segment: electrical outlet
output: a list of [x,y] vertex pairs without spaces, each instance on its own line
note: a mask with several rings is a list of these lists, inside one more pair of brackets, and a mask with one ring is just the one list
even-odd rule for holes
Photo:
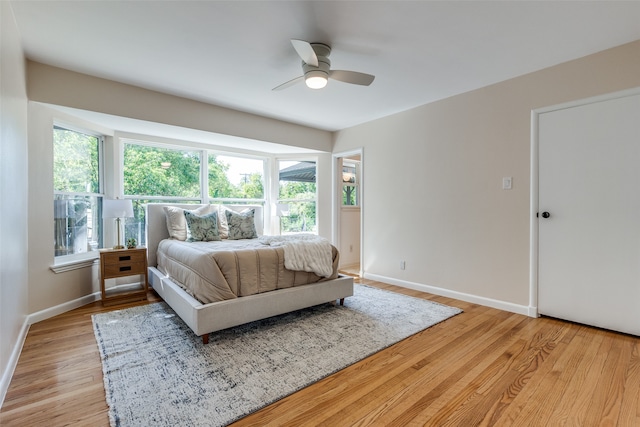
[[511,190],[512,188],[512,177],[503,177],[502,182],[502,188],[505,190]]
[[400,268],[401,270],[405,270],[406,264],[404,260],[403,260],[401,261],[400,262]]

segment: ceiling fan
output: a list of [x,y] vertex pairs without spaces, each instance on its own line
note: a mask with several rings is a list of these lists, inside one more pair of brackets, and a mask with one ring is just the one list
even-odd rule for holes
[[275,90],[281,90],[289,87],[299,82],[304,81],[309,88],[316,89],[320,89],[326,86],[329,78],[347,83],[368,86],[373,82],[375,76],[368,74],[353,71],[341,70],[330,70],[331,63],[328,57],[331,52],[331,47],[322,43],[311,43],[300,40],[292,39],[291,42],[294,48],[302,60],[303,75],[286,82],[272,89]]

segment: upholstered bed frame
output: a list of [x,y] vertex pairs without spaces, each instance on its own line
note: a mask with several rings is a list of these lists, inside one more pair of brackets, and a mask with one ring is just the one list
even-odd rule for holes
[[[343,302],[344,298],[353,295],[353,278],[342,275],[333,280],[283,289],[207,304],[203,304],[192,297],[179,286],[157,269],[156,252],[160,241],[169,237],[163,206],[175,206],[187,209],[194,209],[202,205],[184,204],[150,203],[147,207],[146,217],[147,223],[147,247],[150,285],[196,334],[202,337],[204,345],[208,343],[209,333],[257,320],[336,300]],[[263,211],[261,206],[228,205],[232,210],[241,211],[249,207],[255,209],[256,230],[260,236],[263,232]]]

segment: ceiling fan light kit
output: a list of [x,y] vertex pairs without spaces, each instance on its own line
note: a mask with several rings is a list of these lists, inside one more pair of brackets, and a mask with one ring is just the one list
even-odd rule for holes
[[[308,87],[314,89],[319,89],[324,88],[327,84],[329,76],[329,72],[331,63],[327,56],[321,55],[318,53],[322,52],[323,54],[326,50],[326,55],[330,52],[330,47],[323,45],[312,45],[313,49],[317,56],[316,55],[317,66],[315,66],[302,62],[302,67],[304,74],[305,82]],[[315,46],[321,46],[319,48]]]
[[328,79],[328,74],[321,71],[311,71],[305,74],[305,82],[307,86],[312,89],[319,89],[323,88],[327,85]]
[[331,70],[331,62],[328,57],[331,52],[331,47],[322,43],[309,43],[305,41],[292,39],[291,42],[294,48],[302,60],[302,64],[303,76],[297,77],[274,88],[273,90],[281,90],[293,85],[303,80],[309,88],[316,89],[324,88],[327,84],[329,78],[352,84],[367,86],[371,84],[376,76],[358,72],[343,70]]

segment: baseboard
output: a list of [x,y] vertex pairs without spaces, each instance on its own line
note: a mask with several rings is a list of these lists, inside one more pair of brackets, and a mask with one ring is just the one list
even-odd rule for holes
[[101,292],[95,292],[95,293],[52,307],[33,313],[27,316],[27,323],[30,325],[50,318],[55,316],[97,301],[101,299]]
[[5,398],[21,353],[29,328],[29,324],[26,319],[22,326],[16,341],[16,344],[11,354],[6,367],[0,380],[0,408],[2,407]]
[[[101,300],[101,292],[93,292],[95,293],[59,305],[54,307],[48,308],[35,313],[30,314],[27,318],[27,321],[30,325],[83,306]],[[126,289],[130,287],[137,288],[141,286],[141,282],[134,282],[132,283],[128,283],[108,288],[111,289]]]
[[2,405],[20,356],[30,325],[69,311],[100,300],[102,295],[99,291],[95,293],[52,307],[33,313],[27,316],[17,339],[16,344],[8,362],[7,367],[0,380],[0,408]]
[[447,297],[506,311],[524,315],[531,317],[537,317],[530,314],[538,311],[534,308],[530,307],[470,294],[463,293],[433,286],[392,278],[365,272],[363,277],[367,279],[387,283],[398,286]]
[[358,268],[359,270],[360,264],[357,262],[353,263],[351,263],[345,264],[340,266],[339,269],[353,269]]

